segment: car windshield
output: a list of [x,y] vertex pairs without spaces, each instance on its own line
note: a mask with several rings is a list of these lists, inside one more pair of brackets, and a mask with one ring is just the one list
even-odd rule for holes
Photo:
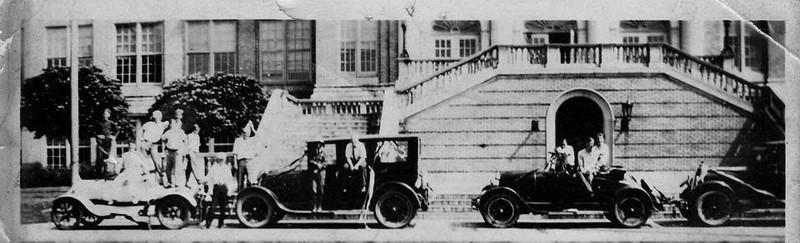
[[408,159],[408,141],[378,141],[376,151],[375,161],[381,163],[395,163],[406,162]]

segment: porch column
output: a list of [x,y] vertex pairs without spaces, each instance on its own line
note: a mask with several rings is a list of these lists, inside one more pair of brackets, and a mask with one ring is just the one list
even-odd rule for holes
[[610,25],[608,21],[604,20],[593,20],[591,21],[587,21],[586,26],[587,24],[587,43],[593,44],[606,43],[611,43],[610,32]]
[[680,21],[680,27],[681,31],[680,36],[680,45],[677,45],[673,40],[673,46],[678,46],[684,51],[691,55],[698,56],[704,55],[703,50],[704,50],[703,39],[705,28],[703,21],[694,20],[692,21]]
[[480,21],[480,38],[481,50],[485,50],[487,49],[493,44],[491,38],[492,31],[491,26],[491,22],[493,21]]
[[490,36],[493,45],[497,45],[508,44],[508,45],[513,44],[512,39],[513,41],[513,25],[516,21],[504,20],[494,20],[490,22],[491,35]]

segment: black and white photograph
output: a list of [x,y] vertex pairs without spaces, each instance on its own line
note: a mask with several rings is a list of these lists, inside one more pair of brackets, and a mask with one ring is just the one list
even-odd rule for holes
[[3,160],[0,219],[0,242],[198,241],[365,242],[555,242],[741,242],[800,242],[798,226],[798,106],[800,99],[800,2],[793,0],[756,2],[739,0],[589,1],[507,1],[181,0],[0,0],[0,72],[4,79],[0,84],[0,156]]

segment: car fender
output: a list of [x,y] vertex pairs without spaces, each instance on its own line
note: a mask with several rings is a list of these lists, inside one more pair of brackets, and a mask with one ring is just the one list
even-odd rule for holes
[[109,214],[100,214],[101,210],[97,209],[99,208],[87,198],[76,194],[65,194],[60,196],[53,200],[54,204],[56,201],[63,200],[73,200],[77,201],[82,205],[85,210],[95,215],[100,216],[109,216]]
[[[731,196],[731,199],[734,199],[735,195],[735,192],[729,184],[723,181],[714,180],[712,181],[706,181],[696,187],[688,194],[683,199],[687,201],[691,201],[700,192],[708,190],[718,190]],[[734,202],[737,200],[733,200]]]
[[265,187],[261,186],[251,186],[244,189],[238,193],[237,200],[243,195],[251,193],[255,193],[265,195],[270,198],[275,205],[281,210],[285,212],[295,212],[295,210],[290,209],[281,203],[281,202],[275,193],[271,190]]
[[651,213],[654,211],[658,210],[654,204],[653,205],[654,200],[649,193],[647,193],[643,188],[628,186],[626,186],[619,189],[615,192],[613,197],[609,198],[612,201],[607,201],[608,205],[614,205],[614,200],[626,194],[630,194],[637,195],[648,201],[643,203],[650,206],[648,208],[649,212],[647,213]]
[[499,194],[505,194],[510,196],[515,201],[517,205],[519,205],[522,213],[532,212],[533,211],[516,191],[511,188],[502,186],[488,186],[484,188],[484,192],[479,198],[476,206],[480,210],[481,206],[480,203],[484,202],[489,196]]
[[414,203],[414,207],[419,208],[423,208],[423,210],[426,210],[428,205],[424,203],[418,195],[412,188],[412,187],[404,183],[400,182],[386,182],[377,187],[374,191],[373,194],[369,209],[373,211],[376,203],[377,196],[382,194],[383,192],[391,190],[396,190],[401,192],[412,198],[412,203]]
[[156,205],[157,205],[163,200],[167,198],[173,197],[177,197],[188,203],[191,207],[196,207],[198,204],[193,194],[187,191],[174,191],[172,192],[166,193],[166,194],[160,197],[156,200]]

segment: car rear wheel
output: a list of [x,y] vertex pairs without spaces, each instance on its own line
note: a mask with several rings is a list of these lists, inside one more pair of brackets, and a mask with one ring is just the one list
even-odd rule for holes
[[481,210],[483,218],[486,223],[498,228],[505,228],[513,226],[517,222],[520,213],[518,208],[511,197],[503,194],[498,194],[489,197],[485,202],[484,206]]
[[159,201],[156,207],[156,211],[157,217],[160,223],[165,227],[169,229],[180,229],[184,227],[189,220],[190,212],[190,207],[187,202],[177,197],[168,197]]
[[720,226],[727,222],[731,217],[733,211],[731,198],[728,194],[715,190],[709,190],[699,194],[694,201],[693,206],[691,209],[696,219],[696,222],[705,226]]
[[649,217],[649,212],[643,197],[635,195],[626,195],[616,199],[610,211],[610,220],[616,225],[627,228],[636,228],[641,226],[646,222]]
[[402,228],[407,226],[416,215],[416,210],[410,198],[405,194],[395,191],[390,191],[381,195],[376,202],[376,204],[374,213],[377,220],[381,225],[387,228]]
[[57,228],[63,230],[67,230],[74,229],[78,227],[82,219],[83,207],[77,200],[67,199],[62,199],[55,201],[52,207],[51,215],[51,219]]
[[248,193],[239,198],[236,203],[236,212],[238,220],[244,225],[250,228],[259,228],[271,223],[276,222],[275,207],[273,201],[265,195],[257,193]]

